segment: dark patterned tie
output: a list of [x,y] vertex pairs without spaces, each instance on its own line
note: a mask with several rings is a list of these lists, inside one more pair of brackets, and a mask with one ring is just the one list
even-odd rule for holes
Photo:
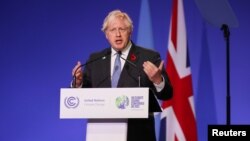
[[116,57],[113,70],[112,81],[112,87],[117,87],[118,81],[120,76],[121,70],[121,65],[120,56],[121,54],[120,53],[116,53]]

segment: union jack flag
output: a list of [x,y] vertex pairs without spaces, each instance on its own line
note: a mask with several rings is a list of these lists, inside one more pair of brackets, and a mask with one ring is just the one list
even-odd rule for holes
[[191,71],[188,53],[188,49],[187,42],[185,21],[183,4],[183,0],[173,0],[173,3],[169,35],[168,49],[166,69],[173,87],[173,97],[171,100],[165,101],[162,104],[163,111],[161,114],[161,122],[160,137],[160,141],[197,141],[197,131],[195,113],[192,83]]

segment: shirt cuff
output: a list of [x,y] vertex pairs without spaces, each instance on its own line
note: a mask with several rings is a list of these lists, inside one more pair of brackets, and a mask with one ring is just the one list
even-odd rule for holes
[[[73,88],[74,88],[73,84],[74,82],[73,81],[75,80],[72,80],[70,84],[70,87]],[[81,85],[78,87],[76,88],[82,88],[82,84],[83,86],[82,82]]]
[[157,92],[159,92],[163,89],[165,85],[165,80],[163,76],[162,79],[163,81],[162,82],[158,84],[154,83],[154,85],[156,89]]

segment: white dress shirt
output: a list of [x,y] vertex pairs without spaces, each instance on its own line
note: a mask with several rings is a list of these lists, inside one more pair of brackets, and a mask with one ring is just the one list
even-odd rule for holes
[[[111,80],[112,78],[114,65],[117,53],[117,51],[112,48],[111,49]],[[132,45],[132,44],[133,43],[129,42],[126,48],[122,50],[121,54],[121,58],[122,57],[125,59],[127,58],[129,51]],[[123,68],[125,63],[125,60],[121,59],[120,57],[121,65],[121,72]]]
[[[111,73],[110,77],[111,75],[111,79],[112,81],[113,70],[116,57],[117,53],[117,51],[112,48],[111,49],[111,67],[110,65],[111,69]],[[121,53],[121,57],[125,58],[126,59],[128,55],[131,48],[132,44],[133,43],[129,42],[126,48],[123,49]],[[164,76],[163,78],[162,76],[163,80],[160,84],[155,84],[154,82],[155,89],[156,87],[157,92],[160,92],[164,87],[165,83]],[[125,63],[125,60],[124,60],[120,58],[121,64],[121,72],[123,68]]]

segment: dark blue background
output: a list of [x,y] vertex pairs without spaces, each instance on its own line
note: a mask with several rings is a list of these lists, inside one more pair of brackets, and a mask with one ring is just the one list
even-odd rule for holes
[[[135,29],[132,37],[135,42],[137,38],[141,0],[104,0],[100,1],[94,0],[72,0],[0,0],[0,100],[0,141],[82,141],[85,137],[85,120],[63,120],[59,119],[59,102],[60,88],[68,87],[71,80],[71,70],[78,60],[85,62],[90,53],[102,49],[109,46],[104,35],[101,31],[102,22],[109,11],[118,8],[127,12],[133,20]],[[193,0],[184,0],[184,5],[185,11],[189,52],[193,82],[193,86],[195,101],[197,124],[199,131],[199,139],[202,141],[206,140],[207,124],[226,124],[226,47],[222,31],[217,27],[211,25],[205,22],[200,13]],[[246,0],[237,1],[229,0],[229,1],[239,21],[239,27],[230,29],[231,33],[230,39],[231,61],[231,120],[232,124],[250,124],[250,112],[249,108],[250,92],[250,77],[249,73],[250,69],[249,41],[250,25],[249,15],[250,11],[249,7],[250,2]],[[162,58],[166,60],[171,6],[172,1],[166,0],[149,0],[151,12],[152,26],[154,42],[154,48],[161,53]]]

